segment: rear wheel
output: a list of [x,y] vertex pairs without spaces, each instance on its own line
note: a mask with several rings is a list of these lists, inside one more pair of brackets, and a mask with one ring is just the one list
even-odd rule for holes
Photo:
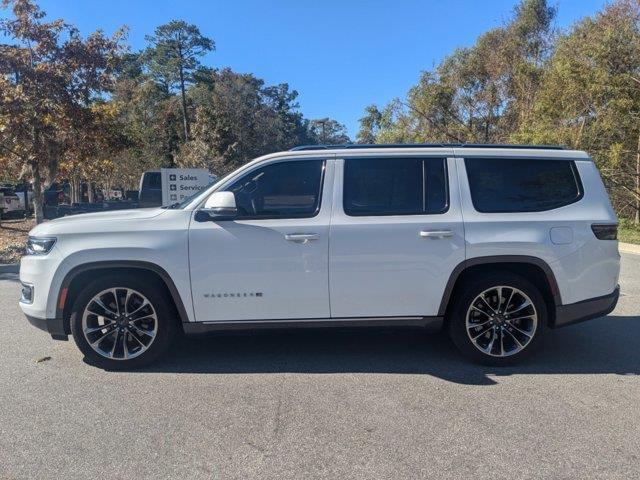
[[85,356],[89,363],[107,369],[128,369],[141,367],[155,360],[167,349],[177,332],[177,321],[172,314],[173,310],[163,295],[164,289],[158,282],[134,277],[107,276],[96,280],[82,290],[73,304],[71,318],[71,330],[76,343]]
[[538,289],[531,283],[525,279],[508,271],[470,280],[461,286],[449,319],[449,333],[456,346],[466,355],[477,362],[497,366],[510,365],[528,355],[535,347],[546,328],[547,320],[547,312],[544,300]]

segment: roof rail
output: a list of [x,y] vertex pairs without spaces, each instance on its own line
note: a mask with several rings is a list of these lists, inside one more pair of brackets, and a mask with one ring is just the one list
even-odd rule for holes
[[397,148],[421,148],[430,147],[453,148],[500,148],[523,149],[540,149],[563,150],[566,148],[560,145],[548,145],[496,144],[481,144],[459,143],[420,143],[416,144],[342,144],[332,145],[328,144],[312,145],[305,145],[294,147],[289,151],[304,151],[317,150],[340,149],[374,149]]

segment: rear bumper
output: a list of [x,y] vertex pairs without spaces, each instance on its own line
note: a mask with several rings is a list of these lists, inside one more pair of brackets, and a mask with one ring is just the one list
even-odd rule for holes
[[62,319],[39,318],[28,315],[26,317],[30,324],[31,324],[37,328],[47,332],[51,335],[53,339],[60,340],[68,340],[68,334],[65,330],[64,323]]
[[619,285],[611,294],[600,297],[589,299],[575,303],[556,307],[556,317],[554,327],[561,327],[604,316],[613,311],[617,304],[619,296]]

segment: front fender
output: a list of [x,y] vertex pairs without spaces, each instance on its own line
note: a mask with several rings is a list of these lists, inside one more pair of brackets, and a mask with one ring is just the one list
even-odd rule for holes
[[46,309],[48,318],[63,318],[63,314],[66,292],[74,278],[81,273],[93,270],[100,270],[110,268],[132,268],[155,273],[163,280],[170,292],[183,322],[194,321],[190,290],[187,251],[181,252],[174,250],[165,253],[159,252],[157,248],[112,248],[106,249],[93,249],[81,250],[66,256],[59,265],[51,281]]

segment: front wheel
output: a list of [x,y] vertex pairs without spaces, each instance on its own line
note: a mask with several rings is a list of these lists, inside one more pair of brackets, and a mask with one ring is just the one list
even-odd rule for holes
[[547,312],[544,300],[540,292],[532,283],[517,275],[506,272],[475,278],[461,286],[449,319],[449,332],[453,341],[462,352],[476,362],[496,366],[510,365],[528,355],[535,347],[546,328],[547,320]]
[[176,334],[177,322],[171,313],[172,309],[163,296],[164,289],[157,282],[135,277],[106,276],[90,283],[78,295],[72,307],[71,320],[71,329],[75,342],[90,364],[107,369],[117,370],[137,368],[150,363],[159,357],[168,347]]

